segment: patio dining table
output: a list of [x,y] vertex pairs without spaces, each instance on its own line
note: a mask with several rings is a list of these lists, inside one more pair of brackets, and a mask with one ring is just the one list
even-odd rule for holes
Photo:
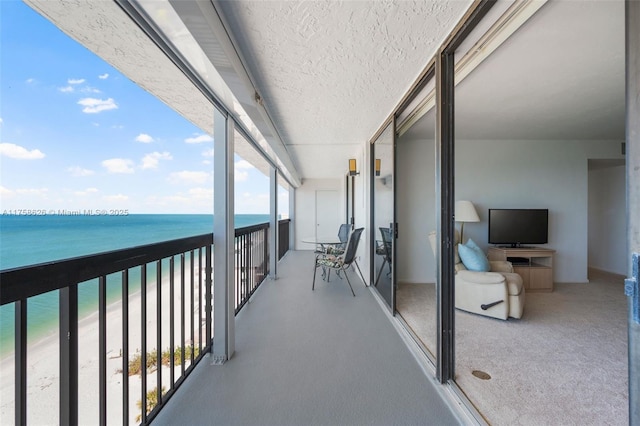
[[[333,237],[310,237],[302,238],[301,242],[315,245],[315,249],[316,259],[320,256],[326,254],[328,247],[342,244],[338,237]],[[322,278],[329,281],[330,277],[330,274],[327,274],[326,268],[322,267]]]

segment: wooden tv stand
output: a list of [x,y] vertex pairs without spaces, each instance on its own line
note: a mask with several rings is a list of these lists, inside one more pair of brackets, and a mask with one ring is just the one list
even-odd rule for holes
[[503,247],[490,247],[488,253],[489,260],[505,260],[510,261],[513,265],[514,271],[522,277],[525,291],[545,291],[549,292],[553,291],[553,256],[556,250],[534,247],[509,248]]

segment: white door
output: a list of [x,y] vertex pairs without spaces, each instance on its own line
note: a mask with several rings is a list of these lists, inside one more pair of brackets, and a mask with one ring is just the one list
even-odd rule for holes
[[339,228],[341,223],[339,214],[340,210],[340,200],[338,191],[328,190],[318,190],[316,193],[316,229],[315,236],[317,240],[325,239],[337,238]]

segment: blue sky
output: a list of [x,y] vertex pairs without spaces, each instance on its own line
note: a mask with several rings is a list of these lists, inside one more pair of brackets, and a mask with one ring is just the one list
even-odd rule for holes
[[[130,213],[213,213],[213,139],[88,50],[68,37],[48,21],[20,1],[0,0],[1,55],[0,120],[0,211],[22,209],[65,210],[88,209],[98,210],[128,209]],[[268,178],[244,160],[236,157],[236,213],[269,213]]]

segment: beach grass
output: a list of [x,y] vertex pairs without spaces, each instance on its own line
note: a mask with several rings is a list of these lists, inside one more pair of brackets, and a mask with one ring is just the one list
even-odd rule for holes
[[[141,374],[142,370],[142,354],[138,351],[133,355],[128,364],[128,372],[129,376]],[[154,350],[146,353],[146,369],[147,373],[151,372],[157,369],[158,359],[158,350]],[[195,347],[192,345],[186,345],[184,352],[184,357],[185,361],[191,360],[192,352],[195,359],[199,354],[199,347]],[[169,348],[161,352],[160,363],[165,366],[170,366],[171,354],[170,350]],[[180,346],[174,349],[174,365],[181,365],[182,361],[182,347]],[[123,372],[120,369],[118,373]]]
[[[146,400],[147,404],[146,409],[146,414],[148,415],[158,403],[157,391],[157,387],[148,391],[146,394]],[[142,401],[138,400],[136,404],[141,413],[136,416],[136,421],[139,422],[142,420]],[[166,393],[164,385],[162,388],[162,394]]]

